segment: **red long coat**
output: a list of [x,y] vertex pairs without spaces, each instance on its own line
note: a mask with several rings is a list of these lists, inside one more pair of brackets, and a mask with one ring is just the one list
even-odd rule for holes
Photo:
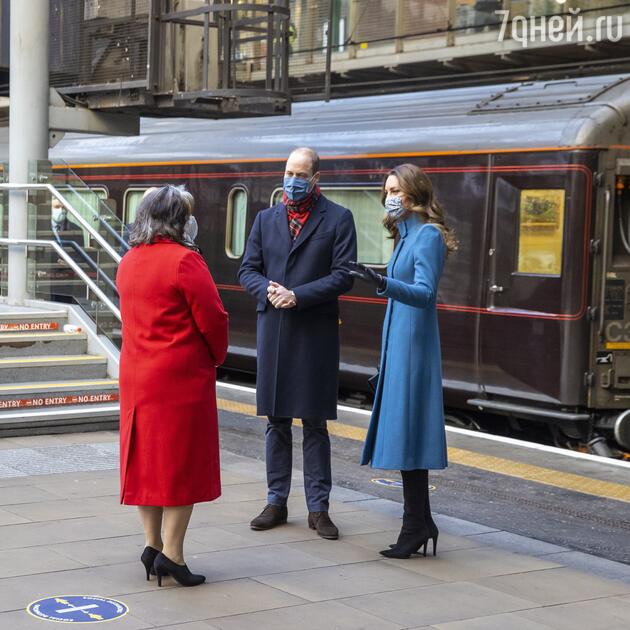
[[120,264],[117,279],[123,323],[123,343],[120,364],[120,457],[121,503],[135,505],[177,506],[216,499],[221,494],[216,391],[216,367],[224,361],[227,350],[228,317],[206,264],[199,254],[171,241],[162,238],[153,244],[137,246],[126,254]]

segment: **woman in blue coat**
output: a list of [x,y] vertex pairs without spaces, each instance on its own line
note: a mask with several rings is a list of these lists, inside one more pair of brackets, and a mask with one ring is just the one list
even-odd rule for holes
[[444,224],[444,212],[434,196],[431,181],[420,168],[412,164],[403,164],[390,171],[383,184],[382,200],[387,212],[384,223],[391,236],[398,241],[387,269],[388,277],[383,277],[370,268],[355,262],[350,263],[351,275],[376,285],[377,294],[389,298],[383,328],[380,367],[371,420],[361,462],[380,469],[400,470],[403,482],[404,511],[402,528],[396,544],[379,553],[389,558],[408,558],[423,546],[425,556],[428,540],[433,539],[433,551],[435,556],[438,530],[431,516],[428,487],[428,469],[445,469],[447,461],[442,392],[441,357],[437,313],[437,290],[447,252],[456,249],[456,242],[451,230]]

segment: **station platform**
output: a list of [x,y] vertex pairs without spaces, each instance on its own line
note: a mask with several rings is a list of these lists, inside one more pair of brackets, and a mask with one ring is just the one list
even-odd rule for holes
[[[300,469],[295,470],[288,524],[266,532],[252,532],[247,523],[264,507],[265,487],[260,432],[265,423],[236,405],[251,405],[251,391],[220,385],[223,496],[215,502],[196,505],[187,539],[186,555],[191,568],[208,576],[204,585],[186,590],[169,580],[159,589],[154,577],[147,583],[139,558],[144,542],[136,509],[118,504],[118,434],[112,431],[59,435],[5,438],[0,440],[0,629],[44,628],[49,622],[30,616],[24,609],[38,598],[84,595],[113,598],[129,606],[129,613],[106,626],[123,629],[166,628],[189,630],[310,629],[375,630],[437,628],[444,630],[620,629],[630,627],[630,566],[533,537],[515,534],[513,529],[448,515],[439,499],[446,487],[445,471],[432,475],[432,500],[440,533],[437,556],[415,557],[408,560],[385,560],[377,552],[393,541],[400,527],[400,487],[371,483],[379,472],[357,466],[347,447],[355,441],[334,434],[362,429],[358,424],[331,423],[335,479],[348,487],[357,483],[338,462],[344,459],[362,475],[365,491],[335,485],[330,512],[342,535],[338,541],[321,540],[307,525]],[[486,468],[513,457],[513,452],[483,453],[470,441],[450,436],[453,448],[485,457]],[[590,490],[612,492],[627,469],[611,467],[593,478],[607,484]],[[450,468],[468,471],[472,484],[475,472],[496,475],[505,482],[515,477],[457,463]],[[244,450],[250,442],[258,450],[257,457],[235,453],[236,442]],[[557,474],[581,476],[566,458]],[[538,451],[532,467],[548,467],[546,451]],[[605,500],[624,507],[628,516],[626,496]],[[545,520],[529,505],[529,521]],[[599,462],[576,459],[580,466],[599,466]],[[485,499],[469,490],[468,503]],[[499,442],[485,441],[489,450]]]

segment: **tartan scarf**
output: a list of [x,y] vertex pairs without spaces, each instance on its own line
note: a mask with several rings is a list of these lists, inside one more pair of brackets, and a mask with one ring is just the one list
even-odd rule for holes
[[283,195],[283,204],[287,210],[289,230],[292,240],[296,240],[302,228],[306,222],[315,203],[320,195],[320,190],[317,185],[304,199],[297,201],[290,200],[284,192]]

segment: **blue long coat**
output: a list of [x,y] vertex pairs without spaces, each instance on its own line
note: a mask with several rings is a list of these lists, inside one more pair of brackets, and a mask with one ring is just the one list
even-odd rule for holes
[[[338,297],[352,288],[353,281],[345,266],[345,262],[356,259],[356,234],[352,213],[321,195],[295,242],[290,239],[287,211],[282,203],[257,213],[251,230],[239,274],[240,283],[257,301],[257,415],[323,420],[337,418],[339,354],[339,312]],[[290,309],[276,309],[267,301],[267,287],[271,279],[296,293],[297,307]]]
[[376,468],[396,470],[439,469],[447,467],[447,459],[443,407],[441,360],[437,313],[437,290],[446,254],[446,245],[439,229],[429,224],[423,224],[415,213],[399,224],[400,239],[389,262],[386,288],[378,294],[389,298],[383,327],[380,371],[371,420],[361,462]]

